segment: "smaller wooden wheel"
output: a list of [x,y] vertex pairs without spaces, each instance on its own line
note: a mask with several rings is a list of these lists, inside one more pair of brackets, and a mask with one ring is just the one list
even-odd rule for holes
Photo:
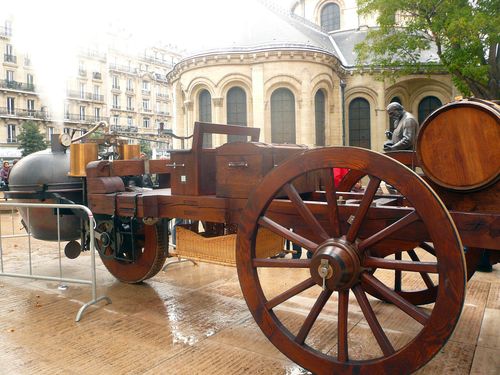
[[132,259],[130,245],[130,239],[128,239],[129,243],[122,233],[116,229],[112,219],[98,222],[97,229],[101,234],[101,240],[96,240],[96,246],[102,261],[111,274],[121,281],[128,283],[138,283],[154,276],[161,270],[167,257],[168,238],[165,239],[158,224],[151,225],[139,224],[139,228],[134,233],[133,245],[135,248],[135,259]]
[[[412,171],[400,163],[380,154],[368,150],[348,147],[338,148],[333,147],[307,151],[289,160],[268,174],[249,198],[238,227],[237,269],[243,294],[257,324],[273,344],[293,361],[316,374],[352,374],[411,373],[429,361],[447,341],[459,318],[465,294],[465,272],[463,250],[455,227],[445,207],[431,188]],[[435,304],[421,308],[401,296],[395,289],[392,280],[387,280],[381,270],[434,275],[436,289]],[[255,247],[256,233],[260,227],[265,227],[313,253],[312,259],[280,259],[258,258]],[[337,204],[332,171],[333,167],[347,168],[368,176],[369,182],[361,200],[355,204]],[[303,174],[320,170],[322,175],[330,173],[331,178],[326,180],[326,202],[309,202],[300,196],[294,186],[294,180]],[[400,257],[396,246],[383,246],[398,238],[415,244],[432,243],[433,261]],[[374,202],[381,181],[385,181],[400,192],[409,205],[404,207],[380,208]],[[375,305],[378,301],[369,299],[367,293],[375,292],[393,305]],[[395,335],[395,327],[400,327],[401,321],[407,322],[408,330]],[[288,195],[287,199],[278,198],[283,191]],[[372,342],[375,347],[367,347],[364,342]]]

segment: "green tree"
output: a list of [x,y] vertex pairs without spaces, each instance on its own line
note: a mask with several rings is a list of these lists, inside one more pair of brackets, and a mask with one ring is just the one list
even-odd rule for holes
[[35,152],[43,150],[47,148],[47,145],[42,134],[39,132],[38,125],[32,121],[25,121],[21,126],[21,130],[18,139],[20,146],[19,148],[22,150],[22,155],[23,157]]
[[[500,20],[499,16],[500,0],[358,0],[359,12],[364,15],[376,14],[380,28],[370,31],[366,40],[356,47],[359,64],[368,64],[384,68],[394,68],[401,73],[430,72],[446,69],[450,73],[455,84],[464,94],[487,99],[500,99]],[[422,53],[434,45],[441,64],[421,64]]]
[[146,154],[149,160],[152,156],[152,151],[150,141],[144,140],[140,140],[140,150]]

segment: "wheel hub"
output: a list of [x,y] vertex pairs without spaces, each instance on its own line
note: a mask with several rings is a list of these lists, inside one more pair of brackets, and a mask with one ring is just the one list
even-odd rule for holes
[[360,260],[356,246],[342,239],[330,239],[322,243],[318,248],[311,260],[310,272],[314,281],[324,289],[335,290],[340,290],[349,288],[359,281],[359,276],[361,271]]

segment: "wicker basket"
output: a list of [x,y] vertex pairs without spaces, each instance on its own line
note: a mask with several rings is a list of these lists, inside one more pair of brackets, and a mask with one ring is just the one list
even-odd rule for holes
[[[232,234],[213,237],[205,237],[202,235],[178,225],[176,228],[176,252],[179,257],[201,261],[226,265],[236,266],[235,254],[236,250],[236,234]],[[257,257],[264,258],[274,256],[283,251],[284,242],[283,238],[264,228],[260,228],[257,237]]]

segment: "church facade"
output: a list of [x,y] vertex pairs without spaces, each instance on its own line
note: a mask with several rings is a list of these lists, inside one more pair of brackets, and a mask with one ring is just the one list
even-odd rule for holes
[[[222,123],[259,127],[261,131],[260,141],[278,143],[296,143],[310,146],[349,145],[369,148],[380,151],[385,140],[384,131],[389,128],[389,120],[385,108],[391,101],[398,101],[421,122],[434,109],[450,101],[459,94],[454,87],[448,74],[417,74],[381,80],[372,67],[357,67],[354,46],[364,38],[370,27],[377,27],[373,18],[362,18],[357,13],[355,0],[300,0],[292,2],[288,9],[282,10],[265,1],[245,2],[260,7],[258,19],[241,18],[241,30],[252,30],[252,34],[235,28],[233,37],[235,41],[230,45],[217,45],[189,55],[174,66],[168,77],[172,87],[175,123],[173,131],[179,135],[192,134],[194,121]],[[215,146],[226,142],[225,136],[215,136],[205,144]],[[431,50],[425,58],[429,61],[437,61]]]

